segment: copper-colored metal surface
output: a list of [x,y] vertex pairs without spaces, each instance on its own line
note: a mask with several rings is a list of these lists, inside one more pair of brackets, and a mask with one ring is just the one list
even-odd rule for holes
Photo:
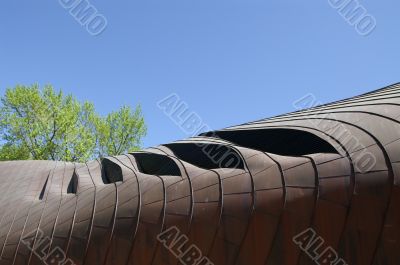
[[[305,110],[245,124],[129,154],[112,157],[84,164],[49,161],[0,162],[0,264],[61,264],[170,265],[187,264],[212,265],[306,265],[311,264],[400,265],[400,85],[396,84],[364,95]],[[307,250],[295,243],[294,237],[311,228],[324,243],[320,246],[310,246]],[[166,247],[158,237],[162,232],[175,227],[187,240],[176,240]],[[189,250],[191,246],[196,246],[201,255],[183,262],[179,254]],[[337,256],[336,260],[323,259],[323,250],[329,247]],[[310,257],[311,249],[315,255]]]

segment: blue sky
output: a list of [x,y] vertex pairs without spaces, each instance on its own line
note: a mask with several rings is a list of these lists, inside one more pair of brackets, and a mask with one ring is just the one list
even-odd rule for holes
[[367,36],[362,36],[325,0],[314,1],[262,0],[151,0],[109,1],[91,0],[90,3],[107,19],[107,28],[99,35],[92,37],[57,0],[47,1],[13,0],[0,3],[0,93],[17,84],[51,84],[77,96],[81,100],[88,100],[94,102],[99,112],[104,114],[124,104],[141,104],[148,126],[148,134],[144,140],[144,147],[187,137],[186,133],[166,116],[157,106],[157,102],[175,92],[187,105],[189,111],[197,113],[208,127],[216,129],[295,110],[292,102],[308,93],[313,93],[320,102],[327,102],[362,93],[400,81],[400,27],[399,16],[400,2],[393,0],[359,0],[359,2],[377,22],[375,30]]

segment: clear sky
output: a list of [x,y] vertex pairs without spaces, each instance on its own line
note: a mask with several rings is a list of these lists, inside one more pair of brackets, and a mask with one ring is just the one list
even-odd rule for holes
[[400,0],[359,0],[359,4],[376,20],[376,28],[367,36],[361,36],[330,4],[328,0],[309,1],[269,0],[151,0],[108,1],[92,0],[90,2],[107,21],[107,26],[99,35],[93,36],[57,1],[10,0],[0,2],[0,94],[5,88],[20,84],[51,84],[77,96],[81,100],[88,100],[94,102],[99,112],[104,114],[124,104],[141,104],[148,126],[148,134],[144,140],[144,147],[187,137],[186,133],[157,107],[157,102],[174,92],[188,105],[188,111],[197,113],[204,123],[215,129],[288,112],[294,110],[292,102],[308,93],[312,93],[323,103],[376,89],[400,81]]

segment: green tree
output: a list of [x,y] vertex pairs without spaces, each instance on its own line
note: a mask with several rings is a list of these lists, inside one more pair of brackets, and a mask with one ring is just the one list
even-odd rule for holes
[[62,91],[55,91],[53,87],[49,85],[42,89],[37,85],[31,86],[19,86],[6,90],[5,95],[1,97],[0,114],[0,160],[19,160],[23,159],[77,161],[81,162],[98,157],[120,154],[140,147],[141,139],[146,133],[146,128],[140,106],[137,106],[134,111],[130,107],[124,106],[118,111],[110,113],[105,118],[97,114],[93,104],[89,102],[81,103],[71,95],[64,95]]
[[139,106],[133,111],[129,106],[124,106],[118,111],[112,112],[98,122],[98,145],[99,149],[98,151],[100,158],[108,154],[119,154],[140,149],[140,139],[146,132],[146,128],[140,106]]

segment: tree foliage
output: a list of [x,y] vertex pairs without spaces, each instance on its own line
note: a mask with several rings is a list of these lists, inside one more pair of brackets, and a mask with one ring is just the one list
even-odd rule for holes
[[140,106],[138,106],[133,110],[127,106],[123,106],[120,110],[110,113],[104,117],[96,113],[94,105],[89,102],[80,102],[71,95],[65,95],[61,90],[57,91],[50,85],[41,88],[37,85],[31,86],[18,86],[6,90],[5,95],[1,97],[0,114],[0,136],[2,140],[0,144],[0,160],[15,160],[28,159],[41,160],[86,161],[93,158],[119,154],[140,148],[141,140],[146,133],[146,128]]

